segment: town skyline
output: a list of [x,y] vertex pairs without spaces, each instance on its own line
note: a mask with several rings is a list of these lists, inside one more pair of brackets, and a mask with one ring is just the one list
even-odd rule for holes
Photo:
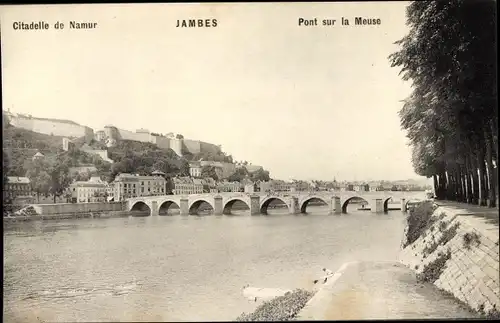
[[[220,144],[225,152],[232,155],[235,160],[245,160],[265,167],[273,178],[287,180],[385,180],[424,179],[413,172],[410,151],[397,114],[409,92],[409,85],[400,80],[397,70],[390,68],[387,58],[396,48],[393,43],[406,33],[404,11],[407,3],[361,4],[353,3],[340,5],[341,13],[332,11],[328,13],[339,17],[360,15],[364,12],[380,16],[382,24],[378,26],[327,29],[324,33],[295,26],[297,16],[324,16],[321,4],[284,7],[276,4],[253,6],[249,4],[234,6],[227,4],[216,6],[220,23],[217,29],[181,31],[165,28],[163,37],[147,34],[173,18],[156,6],[139,8],[116,6],[114,24],[103,25],[97,35],[62,33],[56,42],[51,31],[43,34],[16,34],[13,42],[13,31],[5,25],[12,16],[20,17],[15,8],[10,7],[2,11],[2,37],[7,45],[3,50],[4,98],[4,109],[41,117],[67,119],[100,130],[107,124],[134,131],[141,128],[163,133],[174,132],[189,138]],[[95,10],[90,5],[84,8],[105,22],[109,13]],[[152,15],[148,22],[135,23],[137,10]],[[254,20],[263,15],[260,24],[249,27],[237,22]],[[257,47],[245,41],[257,35],[262,38]],[[31,19],[36,13],[25,8],[20,16]],[[37,57],[25,57],[33,47],[37,48]],[[96,53],[100,58],[96,61],[85,59]],[[208,7],[199,6],[197,10],[209,13]],[[20,94],[26,88],[30,88],[30,96]],[[70,14],[74,8],[57,8]],[[193,9],[186,6],[186,15]],[[265,29],[272,22],[274,29]],[[184,41],[187,32],[191,41]],[[49,46],[41,46],[41,42],[48,42]],[[196,51],[200,46],[207,51]],[[136,45],[129,44],[130,37]]]

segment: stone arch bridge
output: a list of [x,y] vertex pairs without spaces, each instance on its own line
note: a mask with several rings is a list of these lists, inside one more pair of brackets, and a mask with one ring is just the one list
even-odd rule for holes
[[328,206],[330,214],[336,214],[347,213],[347,204],[354,198],[360,198],[366,201],[372,212],[377,213],[385,213],[388,209],[388,203],[391,198],[399,200],[401,204],[401,210],[406,211],[409,200],[424,199],[426,195],[422,192],[379,191],[375,192],[320,192],[308,193],[304,192],[296,193],[272,194],[224,193],[219,193],[183,195],[172,195],[141,197],[131,198],[126,201],[126,211],[148,210],[151,215],[159,215],[161,209],[167,209],[173,205],[180,209],[180,215],[192,215],[197,214],[199,208],[203,202],[208,203],[213,210],[214,215],[231,214],[232,207],[236,201],[240,201],[244,203],[248,206],[251,215],[267,214],[267,210],[271,202],[277,200],[282,201],[287,207],[290,214],[306,213],[307,204],[314,200],[319,200],[324,202]]

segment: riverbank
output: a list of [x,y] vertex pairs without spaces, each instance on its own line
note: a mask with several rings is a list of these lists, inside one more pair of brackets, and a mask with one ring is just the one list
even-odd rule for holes
[[[360,262],[346,263],[333,275],[319,289],[296,315],[287,319],[310,320],[385,319],[444,318],[499,318],[499,292],[498,215],[482,216],[476,212],[487,212],[481,208],[472,212],[456,207],[435,205],[430,200],[415,204],[407,218],[407,225],[398,262]],[[272,308],[275,303],[271,301],[266,304],[266,312],[260,307],[251,315],[242,316],[247,320],[254,319],[275,320],[275,311],[282,313],[281,303],[277,302],[276,309]],[[266,317],[261,313],[269,313]]]
[[90,218],[101,218],[122,217],[130,215],[130,213],[124,210],[124,204],[119,202],[109,203],[100,202],[96,203],[70,203],[48,204],[37,204],[29,205],[19,210],[4,217],[4,223],[25,221],[48,220],[73,219]]
[[477,313],[483,317],[499,317],[500,301],[498,210],[492,211],[497,213],[496,218],[491,216],[491,210],[483,208],[471,208],[456,206],[441,206],[428,202],[420,204],[409,216],[405,239],[399,260],[408,267],[414,270],[419,280],[431,283],[441,290],[451,295]]
[[69,213],[46,215],[30,215],[22,216],[22,215],[3,218],[4,223],[10,223],[30,221],[58,220],[69,219],[75,219],[104,218],[112,218],[129,217],[131,212],[125,211],[102,211],[100,212],[89,212],[73,213]]

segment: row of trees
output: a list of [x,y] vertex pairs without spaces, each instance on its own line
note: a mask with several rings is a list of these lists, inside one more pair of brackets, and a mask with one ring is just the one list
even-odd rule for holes
[[498,158],[498,127],[496,65],[496,3],[492,1],[478,1],[454,0],[452,1],[414,1],[407,7],[407,23],[410,28],[409,34],[395,44],[400,45],[400,50],[388,57],[393,67],[399,67],[404,80],[411,80],[413,87],[412,95],[406,99],[400,114],[402,128],[406,129],[412,148],[412,161],[415,171],[420,175],[434,178],[436,198],[453,200],[483,205],[495,206],[498,186],[497,168]]

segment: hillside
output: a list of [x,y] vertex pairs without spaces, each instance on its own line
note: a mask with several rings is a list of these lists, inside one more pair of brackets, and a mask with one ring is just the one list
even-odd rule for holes
[[3,134],[3,152],[9,161],[9,165],[7,174],[10,176],[24,176],[26,172],[25,165],[26,161],[29,161],[38,150],[47,157],[54,156],[62,151],[62,137],[46,135],[15,127],[8,125],[4,125]]
[[115,146],[108,148],[109,157],[115,161],[111,168],[111,177],[119,173],[131,173],[148,174],[155,170],[159,170],[171,175],[185,175],[189,174],[189,165],[187,160],[179,156],[172,150],[159,148],[156,144],[129,140],[119,140]]

